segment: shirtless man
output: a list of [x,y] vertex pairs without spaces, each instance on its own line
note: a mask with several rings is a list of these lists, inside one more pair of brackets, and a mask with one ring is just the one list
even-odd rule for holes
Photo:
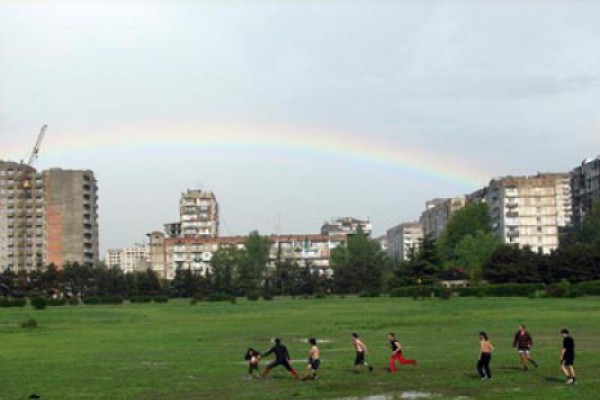
[[525,325],[520,324],[517,332],[514,337],[513,344],[513,348],[517,348],[523,370],[528,371],[527,362],[529,362],[537,368],[538,366],[537,362],[531,358],[531,348],[533,345],[533,341],[531,336],[527,330],[525,329]]
[[306,367],[304,375],[302,380],[307,381],[305,380],[311,379],[315,380],[317,377],[317,371],[320,366],[320,351],[317,346],[317,342],[316,338],[310,338],[309,343],[311,346],[308,357],[308,363]]
[[354,371],[358,373],[361,367],[366,366],[371,373],[373,371],[373,367],[369,365],[366,361],[366,354],[369,352],[365,343],[359,339],[358,333],[352,333],[352,344],[356,352],[356,356],[354,366]]

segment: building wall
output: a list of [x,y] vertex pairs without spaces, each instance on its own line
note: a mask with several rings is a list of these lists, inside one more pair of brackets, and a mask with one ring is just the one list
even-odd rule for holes
[[361,229],[364,234],[371,235],[372,231],[372,223],[368,220],[362,220],[351,217],[343,217],[325,223],[321,228],[321,235],[331,235],[335,236],[342,235],[349,235],[356,234]]
[[0,161],[0,269],[31,270],[41,267],[53,262],[60,268],[64,262],[94,263],[98,261],[97,189],[92,171],[65,171],[57,169],[40,172],[24,164]]
[[420,242],[423,238],[423,230],[420,222],[411,222],[397,225],[387,231],[388,249],[388,256],[396,261],[403,261],[408,259],[411,249],[418,250]]
[[586,214],[591,208],[594,202],[600,200],[600,156],[592,160],[584,160],[581,165],[574,169],[570,175],[570,181],[572,200],[572,206],[573,214],[572,218],[574,225],[579,226],[582,222]]
[[215,195],[211,192],[205,192],[198,190],[190,190],[181,194],[180,207],[181,236],[186,237],[217,237],[219,234],[219,207]]
[[453,214],[465,206],[467,200],[463,197],[434,199],[427,202],[425,211],[421,215],[420,221],[424,235],[430,236],[434,238],[438,238],[445,228]]
[[530,177],[508,177],[491,180],[485,197],[489,207],[494,233],[505,243],[513,243],[522,246],[529,246],[535,251],[549,253],[558,247],[560,230],[570,223],[568,174],[540,174]]
[[116,267],[127,273],[137,271],[145,271],[150,265],[150,251],[149,246],[136,246],[136,247],[117,249],[110,249],[106,251],[105,262],[108,267]]

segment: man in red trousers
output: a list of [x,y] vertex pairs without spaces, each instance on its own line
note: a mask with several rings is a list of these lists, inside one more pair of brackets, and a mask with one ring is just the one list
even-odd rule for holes
[[405,365],[409,364],[416,365],[418,361],[414,360],[409,360],[404,358],[402,354],[402,347],[396,338],[394,333],[389,333],[388,336],[392,350],[392,354],[389,361],[390,367],[390,373],[395,373],[397,369],[396,366],[396,361],[399,361],[401,365]]

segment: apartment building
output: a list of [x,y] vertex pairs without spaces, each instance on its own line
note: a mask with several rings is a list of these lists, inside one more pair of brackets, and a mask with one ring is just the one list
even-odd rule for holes
[[219,236],[219,207],[215,195],[211,191],[192,190],[182,193],[180,200],[180,236],[185,237],[196,237],[213,238]]
[[4,161],[0,161],[0,269],[25,270],[29,271],[53,263],[59,267],[67,263],[93,264],[99,261],[98,207],[97,184],[92,171],[78,171],[55,169],[39,172],[26,164]]
[[571,218],[571,195],[569,174],[556,174],[548,173],[522,177],[505,177],[492,180],[485,191],[485,200],[488,204],[493,226],[493,232],[505,243],[513,243],[522,246],[529,246],[532,250],[548,254],[558,247],[560,230],[570,224]]
[[372,223],[368,220],[362,220],[351,217],[341,217],[323,224],[321,228],[321,235],[330,235],[335,236],[356,234],[360,229],[365,234],[370,236],[372,232]]
[[[247,236],[217,237],[210,238],[204,237],[190,237],[168,238],[161,232],[154,232],[150,234],[150,258],[153,270],[166,279],[173,279],[177,269],[188,269],[204,275],[211,270],[211,261],[214,253],[223,248],[232,248],[243,249]],[[303,235],[270,235],[270,267],[275,268],[276,262],[282,260],[292,260],[303,266],[308,267],[322,274],[332,274],[329,264],[330,252],[345,240],[345,236]]]
[[143,245],[145,246],[139,246],[117,249],[108,249],[105,256],[105,263],[109,268],[116,267],[127,273],[138,271],[144,271],[151,267],[150,258],[150,253],[149,246]]
[[464,207],[466,203],[466,197],[456,197],[454,198],[437,198],[426,202],[426,208],[420,218],[420,222],[424,236],[430,236],[434,238],[438,238],[445,228],[454,213]]
[[573,170],[570,175],[570,180],[572,199],[572,204],[573,214],[572,219],[575,226],[580,226],[587,212],[591,209],[592,205],[595,201],[600,201],[600,155],[594,159],[585,159],[582,164]]
[[403,223],[393,227],[387,231],[388,249],[388,256],[395,261],[403,261],[407,260],[411,251],[417,251],[423,238],[423,229],[420,221]]

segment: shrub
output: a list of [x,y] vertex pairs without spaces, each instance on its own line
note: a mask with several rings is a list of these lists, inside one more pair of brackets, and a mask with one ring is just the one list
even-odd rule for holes
[[117,304],[121,304],[124,302],[124,298],[122,296],[114,295],[105,295],[107,296],[103,296],[99,297],[99,302],[102,304],[109,304],[113,305]]
[[141,296],[134,296],[130,298],[130,302],[133,303],[149,303],[152,301],[152,297],[150,296],[143,295]]
[[101,304],[101,300],[100,297],[96,296],[87,296],[82,298],[83,303],[87,305],[94,305]]
[[377,291],[373,290],[366,290],[361,292],[360,292],[358,296],[362,298],[376,298],[381,296],[381,293]]
[[45,309],[47,304],[47,300],[43,297],[36,296],[31,299],[31,304],[35,309],[40,310]]
[[435,296],[443,300],[448,300],[452,297],[453,293],[452,289],[443,287],[441,288],[436,288],[435,291]]
[[264,295],[263,298],[265,301],[270,301],[274,300],[274,296],[270,295]]
[[10,298],[0,297],[0,307],[24,307],[27,303],[25,298]]
[[65,306],[67,303],[67,299],[63,298],[46,298],[46,305],[49,306]]
[[428,287],[418,286],[408,286],[406,287],[402,287],[396,288],[390,291],[390,297],[410,297],[414,298],[423,297],[430,297],[431,295],[432,289]]
[[235,296],[231,296],[230,299],[230,303],[233,304],[237,304],[237,298]]
[[581,282],[573,286],[573,289],[577,289],[579,291],[584,295],[596,296],[600,296],[600,281],[596,280],[595,281],[591,281]]
[[34,329],[38,327],[36,319],[30,318],[29,319],[25,321],[20,324],[20,327],[26,329]]
[[68,304],[72,306],[76,306],[80,304],[80,301],[78,297],[70,297],[68,300]]
[[221,292],[214,292],[209,294],[206,298],[207,301],[212,302],[230,301],[231,297],[229,294]]
[[247,296],[247,300],[252,301],[258,301],[260,297],[257,293],[249,293]]
[[323,299],[327,298],[326,294],[322,292],[320,292],[314,295],[315,300],[316,299]]
[[167,303],[169,300],[170,299],[166,296],[155,296],[153,299],[154,302],[157,303]]

